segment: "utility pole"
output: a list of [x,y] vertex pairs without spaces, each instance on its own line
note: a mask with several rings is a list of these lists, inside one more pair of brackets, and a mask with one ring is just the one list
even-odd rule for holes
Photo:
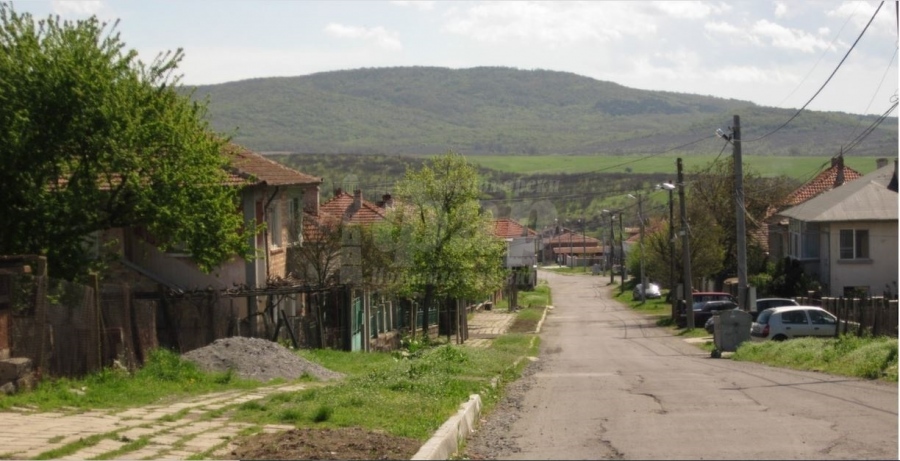
[[614,216],[613,212],[609,212],[610,224],[610,234],[609,249],[610,247],[609,257],[610,283],[614,283],[614,253],[615,241],[613,220]]
[[582,217],[582,242],[583,246],[582,251],[582,259],[585,259],[584,263],[585,271],[586,272],[587,271],[586,248],[586,236],[585,232],[586,222],[586,218]]
[[741,308],[745,311],[750,311],[749,304],[747,297],[747,266],[746,243],[745,210],[743,185],[742,158],[740,136],[740,119],[738,115],[734,115],[733,120],[734,125],[732,136],[735,183],[736,224],[737,263],[738,281],[738,301]]
[[622,213],[620,210],[618,214],[619,228],[620,231],[619,236],[620,251],[619,254],[619,263],[621,276],[620,281],[620,294],[624,293],[624,282],[626,274],[626,267],[624,259],[625,255],[624,248],[624,237],[623,224]]
[[690,256],[690,234],[686,216],[686,205],[684,191],[684,183],[682,162],[682,158],[677,158],[677,185],[679,189],[679,195],[681,218],[681,228],[683,243],[683,267],[684,289],[686,324],[686,329],[693,329],[694,325],[692,291],[693,293]]
[[641,304],[642,304],[646,301],[645,294],[647,286],[644,274],[644,222],[642,204],[642,194],[638,193],[636,197],[629,193],[629,197],[634,198],[638,200],[638,215],[640,227],[640,241],[639,245],[640,253],[640,268],[639,281]]

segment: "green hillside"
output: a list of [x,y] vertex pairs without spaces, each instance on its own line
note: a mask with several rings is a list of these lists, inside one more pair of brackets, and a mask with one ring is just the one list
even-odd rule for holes
[[[712,135],[717,128],[728,129],[734,115],[740,115],[745,155],[832,156],[877,119],[841,113],[805,112],[773,135],[765,136],[788,120],[796,111],[761,107],[746,101],[664,92],[640,90],[563,72],[488,67],[457,70],[427,67],[407,67],[336,71],[297,77],[255,79],[194,88],[194,98],[209,98],[209,117],[213,128],[233,135],[235,142],[261,152],[384,154],[435,154],[451,150],[468,155],[619,155],[663,152],[708,136],[710,140],[674,150],[677,155],[700,154],[715,155],[721,143]],[[897,118],[890,118],[846,155],[897,156]]]

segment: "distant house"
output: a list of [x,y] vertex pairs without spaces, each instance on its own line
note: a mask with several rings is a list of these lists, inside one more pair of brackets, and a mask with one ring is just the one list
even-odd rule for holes
[[843,184],[778,213],[778,217],[787,221],[789,236],[785,249],[788,257],[801,263],[805,272],[820,281],[825,296],[846,296],[863,294],[868,296],[897,295],[898,263],[898,216],[897,163],[896,159],[893,165],[885,165],[871,173]]
[[582,267],[602,263],[605,255],[603,247],[598,239],[583,234],[564,227],[559,227],[554,234],[544,238],[542,245],[544,261],[572,267]]

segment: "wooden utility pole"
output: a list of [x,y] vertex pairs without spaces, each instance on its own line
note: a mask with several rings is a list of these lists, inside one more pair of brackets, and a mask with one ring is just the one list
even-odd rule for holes
[[624,282],[626,274],[626,265],[624,259],[625,255],[624,248],[624,237],[623,224],[622,213],[620,210],[618,214],[619,224],[619,231],[620,229],[619,238],[620,247],[619,258],[619,263],[621,275],[620,282],[620,294],[624,292]]
[[686,320],[686,328],[690,329],[694,328],[694,321],[692,305],[692,280],[690,254],[690,232],[687,222],[682,159],[677,157],[677,184],[679,191],[679,196],[681,216],[681,228],[683,243],[683,252],[682,256],[683,262],[684,294],[684,300]]

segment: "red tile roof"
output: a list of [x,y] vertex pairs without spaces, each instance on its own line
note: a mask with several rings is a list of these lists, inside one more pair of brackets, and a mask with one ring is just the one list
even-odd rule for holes
[[321,185],[322,179],[298,171],[266,158],[261,155],[234,144],[228,144],[222,152],[231,162],[229,169],[229,179],[225,182],[229,185]]
[[493,232],[495,236],[502,238],[511,238],[528,236],[532,236],[536,235],[536,232],[529,228],[523,226],[514,220],[507,218],[502,218],[494,220],[494,225]]
[[840,162],[822,172],[814,178],[791,193],[782,204],[782,208],[792,207],[800,204],[822,193],[830,190],[842,184],[838,182],[839,173],[841,168],[843,168],[843,183],[850,182],[863,176],[858,172],[844,165]]
[[385,219],[385,209],[382,208],[366,200],[361,198],[361,192],[356,190],[360,195],[360,201],[356,206],[354,205],[355,199],[354,195],[339,190],[334,197],[320,205],[320,211],[337,217],[341,217],[352,224],[366,224],[379,222]]

